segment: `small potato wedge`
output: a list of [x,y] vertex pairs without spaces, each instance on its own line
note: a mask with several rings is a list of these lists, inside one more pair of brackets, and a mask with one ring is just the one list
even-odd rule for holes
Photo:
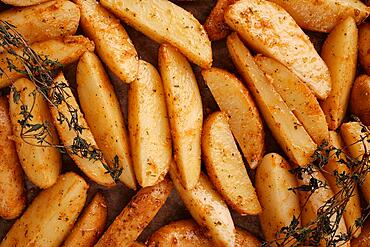
[[201,158],[201,135],[203,120],[203,113],[201,97],[196,79],[191,67],[186,59],[177,49],[165,44],[160,47],[158,56],[159,58],[159,68],[162,77],[168,113],[170,120],[170,124],[174,150],[174,158],[179,171],[182,184],[186,189],[191,189],[196,185],[200,174]]
[[220,108],[230,117],[229,123],[232,131],[242,151],[244,156],[247,160],[250,167],[253,169],[257,167],[263,157],[265,144],[264,139],[265,135],[262,120],[255,104],[248,90],[244,86],[241,81],[237,79],[234,75],[224,70],[216,68],[201,71],[205,81]]
[[5,21],[15,26],[17,30],[29,44],[36,42],[63,37],[63,36],[72,35],[76,32],[79,24],[80,16],[80,12],[78,6],[69,1],[61,0],[56,1],[51,1],[38,5],[22,8],[14,8],[1,12],[0,13],[0,20]]
[[212,56],[211,43],[203,27],[191,13],[171,2],[167,0],[147,0],[143,1],[131,0],[101,0],[100,3],[106,8],[111,11],[125,22],[159,43],[168,43],[177,48],[192,62],[203,68],[210,68],[212,65]]
[[163,86],[161,78],[154,66],[144,61],[140,60],[139,65],[139,76],[137,80],[131,83],[128,96],[128,120],[132,157],[136,176],[139,183],[142,187],[152,186],[157,183],[163,180],[169,169],[172,159],[172,144],[169,123]]
[[356,79],[353,86],[351,94],[351,101],[350,103],[351,107],[351,111],[354,115],[358,116],[365,125],[370,126],[370,76],[366,75],[361,75],[356,78]]
[[113,167],[116,161],[118,161],[118,165],[123,168],[120,180],[128,187],[132,189],[136,189],[136,181],[129,149],[129,140],[120,106],[113,87],[98,57],[93,53],[89,52],[85,52],[78,62],[76,74],[77,90],[82,110],[87,123],[90,128],[96,142],[109,166]]
[[258,54],[254,59],[258,66],[265,74],[274,87],[297,118],[303,125],[307,132],[315,142],[318,145],[329,138],[328,130],[328,126],[323,112],[318,101],[308,87],[295,75],[283,65],[275,60]]
[[72,0],[79,5],[81,12],[81,21],[80,23],[83,31],[95,44],[97,53],[110,70],[124,82],[130,83],[136,79],[138,75],[138,56],[135,48],[131,40],[126,31],[117,18],[100,5],[96,0]]
[[71,232],[63,243],[62,247],[90,247],[94,245],[102,234],[106,224],[107,214],[107,203],[105,198],[102,194],[98,192],[94,197],[90,203],[86,208],[74,226]]
[[227,41],[227,45],[231,58],[248,86],[267,124],[281,147],[292,161],[301,166],[304,166],[311,162],[311,156],[316,149],[316,145],[306,131],[302,125],[294,115],[282,98],[278,93],[270,81],[265,77],[263,72],[258,67],[249,51],[238,37],[236,32],[228,37]]
[[202,135],[202,151],[208,175],[218,191],[222,195],[225,200],[234,210],[243,215],[255,215],[261,212],[261,207],[254,188],[250,180],[241,155],[236,144],[228,123],[228,119],[226,114],[221,112],[215,112],[209,116],[205,122]]
[[[269,154],[265,155],[260,165],[257,169],[255,180],[257,193],[262,207],[262,211],[259,216],[260,221],[263,233],[265,237],[266,241],[272,241],[280,237],[284,238],[284,235],[275,236],[276,234],[283,226],[289,226],[294,215],[298,219],[300,212],[299,198],[297,194],[289,190],[289,188],[293,188],[297,186],[297,182],[295,176],[289,172],[291,166],[279,154],[273,153]],[[275,209],[279,205],[279,210]]]
[[331,85],[330,74],[328,68],[316,51],[308,36],[304,33],[289,14],[281,7],[265,0],[241,0],[230,6],[228,10],[225,14],[225,19],[227,23],[231,28],[239,33],[242,39],[248,43],[253,49],[267,56],[277,60],[286,66],[291,70],[304,82],[305,82],[318,98],[322,100],[328,96],[331,89]]
[[363,24],[359,26],[359,34],[358,38],[359,44],[358,42],[359,50],[359,58],[360,62],[368,75],[370,75],[370,23],[363,23]]
[[[50,109],[53,121],[62,142],[67,148],[69,154],[76,164],[90,179],[103,186],[113,186],[115,183],[111,176],[107,172],[102,163],[106,161],[100,162],[92,159],[81,157],[82,155],[74,154],[72,149],[70,148],[75,142],[77,137],[81,138],[92,148],[98,149],[94,138],[74,96],[73,95],[68,83],[61,71],[54,79],[52,86],[57,89],[49,91],[49,98],[53,99],[53,93],[60,88],[65,89],[60,94],[64,99],[57,105],[51,103],[49,107]],[[70,107],[72,107],[74,111],[74,115],[78,122],[78,125],[84,128],[78,133],[74,128],[69,127],[68,121],[72,119]]]
[[337,25],[328,36],[323,45],[321,55],[328,67],[331,75],[332,83],[332,89],[327,99],[321,103],[322,108],[325,113],[329,128],[329,129],[334,130],[340,126],[346,114],[352,86],[356,73],[358,46],[358,32],[356,24],[353,18],[349,17]]
[[0,217],[8,220],[16,218],[22,213],[26,203],[26,199],[23,174],[21,166],[19,163],[14,142],[8,138],[12,135],[11,119],[10,121],[8,101],[3,95],[0,99],[0,175]]
[[[61,170],[62,164],[61,156],[59,150],[51,145],[59,145],[59,139],[55,127],[53,126],[48,104],[44,97],[37,89],[33,82],[24,78],[20,78],[13,84],[9,99],[10,116],[13,128],[13,134],[19,159],[23,169],[29,180],[37,186],[41,188],[47,188],[51,186],[56,182]],[[19,123],[25,119],[22,112],[26,106],[33,117],[26,121],[33,126],[28,127],[24,127]],[[35,134],[41,133],[47,131],[46,137],[43,143],[39,143],[39,140],[34,137]],[[34,131],[30,131],[37,125],[42,125],[47,127],[42,127]]]
[[86,182],[79,176],[72,172],[59,176],[57,183],[51,187],[41,192],[32,202],[20,219],[17,220],[0,244],[3,247],[11,247],[16,246],[20,247],[27,246],[52,247],[56,247],[60,246],[70,230],[72,229],[74,224],[86,201],[88,186]]
[[50,0],[0,0],[6,4],[12,5],[15,6],[29,6],[44,3],[42,2],[46,2]]
[[167,176],[164,180],[154,186],[143,188],[135,195],[129,203],[115,219],[99,241],[95,246],[98,247],[104,247],[108,246],[113,247],[124,246],[128,246],[139,237],[140,234],[156,215],[159,210],[164,204],[173,188],[173,184]]
[[[50,40],[38,43],[35,43],[30,46],[35,52],[44,56],[48,56],[49,59],[53,61],[57,61],[62,64],[65,65],[72,63],[78,60],[81,55],[86,51],[94,51],[94,45],[91,41],[86,38],[82,36],[68,36],[61,39]],[[18,59],[8,53],[3,53],[5,54],[0,54],[0,69],[4,71],[4,74],[0,78],[0,89],[8,86],[12,84],[15,80],[21,78],[26,76],[14,70],[10,71],[7,65],[7,60],[10,59],[16,68],[20,69],[24,69],[24,67]],[[22,50],[16,50],[15,53],[22,53]]]

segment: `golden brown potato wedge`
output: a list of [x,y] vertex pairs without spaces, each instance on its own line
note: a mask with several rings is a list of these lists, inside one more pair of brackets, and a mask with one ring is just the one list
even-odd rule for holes
[[[58,136],[55,127],[53,126],[48,104],[44,97],[37,89],[34,83],[29,80],[24,78],[20,78],[13,84],[9,99],[10,116],[13,128],[13,134],[19,159],[23,169],[29,180],[40,188],[47,188],[51,186],[56,182],[61,170],[62,164],[61,156],[59,150],[54,146],[59,144]],[[33,125],[29,127],[23,127],[19,122],[26,120],[22,112],[26,106],[28,110],[32,115],[32,119],[27,119],[27,124]],[[34,136],[45,131],[50,134],[44,134],[45,138],[42,143]],[[32,129],[39,126],[41,128],[33,130]],[[40,126],[41,125],[46,126],[46,128]]]
[[138,79],[130,84],[128,99],[128,121],[131,147],[134,167],[136,176],[139,183],[142,187],[152,186],[163,179],[167,173],[172,160],[172,143],[164,92],[161,78],[154,66],[144,61],[140,60],[139,65],[139,75]]
[[225,19],[231,28],[239,33],[242,39],[248,43],[253,49],[277,60],[286,66],[296,74],[314,93],[320,99],[325,99],[328,95],[331,89],[331,85],[330,74],[326,65],[316,51],[309,38],[300,28],[289,14],[281,7],[265,0],[241,0],[232,5],[225,14]]
[[17,6],[29,6],[38,4],[49,1],[50,0],[0,0],[3,2],[10,5]]
[[13,219],[18,217],[22,212],[25,206],[26,200],[23,175],[22,169],[19,163],[14,143],[10,138],[12,134],[11,120],[10,120],[8,103],[6,97],[0,97],[0,173],[0,217],[7,219]]
[[20,219],[17,220],[5,237],[1,244],[2,247],[25,246],[55,247],[59,246],[72,228],[85,203],[87,194],[88,186],[86,182],[79,176],[72,172],[59,176],[57,183],[51,187],[41,192],[32,202]]
[[[115,185],[114,181],[103,166],[104,160],[101,162],[81,156],[78,152],[76,153],[71,147],[76,141],[76,137],[80,144],[80,137],[86,142],[86,145],[92,148],[98,149],[94,138],[74,96],[73,95],[68,83],[64,77],[63,73],[59,73],[54,79],[52,86],[56,90],[49,90],[49,98],[53,98],[53,92],[58,92],[57,89],[63,88],[63,92],[58,94],[65,98],[57,105],[51,103],[49,107],[50,109],[53,121],[62,142],[67,148],[69,154],[79,168],[92,180],[100,185],[109,186]],[[69,121],[71,123],[72,118],[77,120],[78,124],[78,127],[82,127],[82,130],[75,130],[74,126],[70,127]]]
[[359,34],[358,38],[359,44],[358,42],[359,50],[359,58],[360,62],[368,75],[370,75],[370,23],[365,23],[359,26]]
[[136,189],[136,181],[129,149],[129,140],[120,106],[113,87],[98,57],[93,53],[86,51],[79,61],[76,74],[77,90],[82,110],[87,123],[90,128],[96,142],[109,166],[113,167],[117,157],[119,166],[123,168],[120,180],[127,186],[132,189]]
[[203,77],[218,105],[230,118],[229,120],[231,129],[248,162],[249,166],[254,170],[260,162],[264,153],[264,139],[265,135],[262,120],[255,104],[249,92],[239,80],[232,74],[224,70],[215,68],[210,68],[212,69],[202,71]]
[[88,206],[84,209],[83,213],[78,220],[74,226],[71,232],[63,243],[62,247],[90,247],[94,245],[102,234],[106,224],[107,214],[107,203],[105,198],[102,194],[98,192],[94,197]]
[[[48,56],[49,60],[57,61],[62,64],[66,65],[74,62],[78,60],[81,55],[86,51],[94,51],[94,45],[91,41],[86,38],[82,36],[67,36],[62,39],[50,40],[38,43],[31,44],[31,47],[35,52],[44,56]],[[5,54],[0,54],[0,69],[6,72],[0,78],[0,89],[8,86],[12,84],[15,80],[26,76],[14,70],[10,71],[7,65],[7,59],[11,59],[15,67],[19,69],[23,69],[24,68],[20,61],[13,56],[7,53],[3,53]],[[19,55],[23,52],[20,50],[15,50]]]
[[72,0],[79,5],[81,12],[81,26],[84,32],[89,38],[93,40],[96,46],[96,50],[99,56],[111,71],[123,81],[129,83],[135,80],[138,74],[138,56],[135,48],[130,38],[124,28],[116,17],[104,8],[95,0]]
[[258,54],[254,59],[258,66],[263,71],[274,87],[297,118],[303,125],[307,132],[315,142],[317,145],[321,144],[324,140],[328,140],[329,135],[328,132],[328,126],[323,112],[318,101],[308,87],[295,75],[283,65],[275,60]]
[[351,247],[367,247],[369,243],[370,239],[370,221],[368,220],[366,220],[365,225],[364,223],[363,229],[360,236],[359,237],[352,240],[351,241]]
[[316,149],[316,145],[298,120],[278,93],[270,81],[265,77],[263,72],[258,67],[249,51],[238,37],[236,32],[228,37],[227,42],[227,46],[232,59],[234,63],[244,79],[256,101],[257,105],[263,116],[272,133],[282,148],[291,160],[302,167],[310,162],[311,156]]
[[191,67],[186,59],[177,49],[167,45],[162,45],[159,50],[159,67],[163,81],[168,113],[169,117],[174,150],[174,158],[179,171],[182,184],[186,189],[191,189],[196,185],[200,174],[201,152],[201,133],[203,121],[203,113],[201,97],[196,79]]
[[356,78],[356,79],[353,86],[351,94],[351,101],[350,103],[351,107],[351,111],[354,115],[358,116],[365,125],[370,126],[370,76],[366,75],[361,75]]
[[168,43],[179,49],[181,53],[185,55],[189,60],[203,68],[210,68],[212,64],[212,56],[211,43],[203,27],[191,13],[171,2],[167,0],[148,0],[144,1],[130,0],[100,0],[101,4],[127,23],[146,35],[159,43]]
[[226,114],[221,112],[215,112],[209,116],[205,122],[202,137],[202,152],[205,162],[207,172],[212,182],[228,204],[236,211],[243,215],[255,215],[261,212],[261,207],[253,186],[250,180],[241,155],[236,144],[228,123],[228,119]]
[[154,186],[143,188],[137,193],[129,203],[115,219],[99,241],[95,246],[98,247],[102,247],[111,246],[109,247],[127,246],[137,239],[137,238],[154,217],[165,202],[173,188],[173,184],[167,176],[164,180]]

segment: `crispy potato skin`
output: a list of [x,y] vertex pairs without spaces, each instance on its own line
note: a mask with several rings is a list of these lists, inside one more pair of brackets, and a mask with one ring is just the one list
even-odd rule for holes
[[361,76],[357,77],[354,83],[351,94],[351,102],[350,100],[351,111],[354,115],[358,116],[365,125],[370,126],[370,76],[366,75],[359,75]]
[[25,206],[26,200],[23,175],[22,169],[19,163],[14,143],[9,139],[12,134],[11,121],[9,115],[9,108],[7,100],[5,97],[0,97],[0,173],[0,217],[11,220],[18,217],[22,212]]
[[57,183],[51,187],[41,192],[32,202],[20,219],[17,220],[5,237],[1,244],[2,247],[25,246],[55,247],[59,246],[72,228],[85,203],[87,194],[88,186],[86,182],[79,176],[72,172],[59,176]]
[[99,59],[94,53],[86,52],[80,59],[77,68],[76,76],[77,84],[77,90],[82,110],[87,123],[90,128],[96,142],[109,166],[114,167],[115,156],[118,157],[119,164],[123,169],[120,179],[128,188],[136,189],[136,180],[130,154],[128,136],[120,106],[113,87]]
[[[12,90],[9,97],[10,115],[13,128],[13,133],[18,156],[23,169],[29,180],[40,188],[47,188],[51,186],[56,182],[61,170],[62,165],[62,161],[60,153],[57,148],[49,146],[51,145],[59,145],[59,139],[55,128],[52,123],[52,119],[49,111],[48,104],[36,88],[33,82],[24,78],[19,78],[13,85],[14,89],[19,93],[19,101],[15,103],[14,96],[14,91]],[[51,135],[47,136],[45,140],[48,143],[43,143],[44,147],[40,147],[38,141],[35,139],[28,138],[27,140],[22,139],[22,133],[28,130],[26,128],[22,129],[22,127],[18,121],[22,121],[25,117],[21,114],[23,105],[27,105],[27,109],[32,109],[33,118],[28,122],[31,124],[39,124],[47,122],[50,125],[48,129]]]
[[363,23],[363,24],[359,26],[359,35],[358,39],[359,53],[359,58],[360,62],[368,75],[370,75],[370,23]]
[[143,187],[151,186],[163,180],[169,169],[172,159],[172,145],[171,136],[165,98],[163,86],[161,78],[154,66],[144,61],[140,60],[139,75],[138,79],[130,84],[128,99],[128,121],[131,147],[134,167],[136,176],[140,185]]
[[105,198],[99,191],[94,197],[90,203],[86,208],[74,226],[71,232],[63,243],[62,247],[90,247],[94,245],[97,241],[101,234],[102,234],[106,224],[107,214],[107,203]]
[[17,27],[17,30],[29,44],[36,42],[59,38],[69,35],[75,34],[79,24],[80,16],[80,12],[78,7],[70,1],[60,0],[52,1],[33,6],[22,8],[13,8],[0,13],[0,20],[8,22]]
[[10,5],[17,6],[29,6],[44,3],[42,2],[46,2],[49,0],[2,0],[2,2],[3,2]]

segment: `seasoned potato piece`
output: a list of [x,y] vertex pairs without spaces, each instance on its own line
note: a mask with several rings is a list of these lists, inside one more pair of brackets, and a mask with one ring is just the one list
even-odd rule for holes
[[365,225],[364,223],[363,229],[360,236],[358,238],[351,240],[351,247],[367,247],[369,243],[370,239],[370,221],[368,220],[366,220]]
[[41,192],[32,202],[20,219],[17,220],[5,237],[0,245],[3,247],[11,247],[15,246],[19,247],[26,246],[53,247],[58,247],[62,242],[72,228],[85,203],[87,194],[88,186],[86,182],[79,176],[72,172],[59,176],[57,183],[51,187]]
[[29,6],[38,4],[49,1],[50,0],[0,0],[3,2],[10,5],[19,6]]
[[12,134],[11,121],[9,115],[8,103],[6,97],[0,97],[0,173],[0,217],[7,219],[13,219],[18,217],[22,212],[25,206],[26,200],[22,169],[19,163],[14,143],[9,138]]
[[221,69],[213,68],[211,69],[202,71],[202,75],[221,110],[225,112],[230,118],[230,126],[233,133],[242,150],[242,151],[248,162],[249,166],[253,169],[257,167],[263,156],[264,152],[264,139],[265,135],[262,121],[257,108],[249,92],[235,76]]
[[101,4],[127,23],[146,35],[159,43],[168,43],[179,49],[189,60],[203,68],[210,68],[212,64],[212,56],[211,43],[203,27],[191,13],[171,2],[167,0],[148,0],[144,1],[130,0],[100,0]]
[[351,94],[351,103],[350,101],[351,108],[351,112],[360,118],[363,123],[368,126],[370,126],[370,76],[364,75],[359,75],[361,76],[357,77],[354,83]]
[[277,60],[286,66],[296,74],[314,93],[320,99],[325,99],[328,95],[331,89],[331,85],[330,74],[326,65],[317,53],[309,38],[300,28],[289,14],[281,7],[273,3],[263,0],[241,0],[232,5],[225,14],[225,19],[231,28],[239,33],[242,39],[246,41],[253,49]]
[[167,111],[163,87],[161,78],[154,66],[146,62],[141,60],[139,70],[139,76],[137,80],[130,84],[128,99],[128,108],[130,141],[132,149],[132,154],[135,171],[139,184],[143,187],[151,186],[163,180],[168,171],[172,158],[172,147],[171,136]]
[[201,134],[203,119],[203,114],[202,103],[198,86],[195,76],[190,65],[184,56],[174,48],[168,45],[161,45],[159,52],[159,66],[163,82],[172,136],[174,149],[174,158],[179,171],[182,184],[186,189],[191,189],[196,185],[200,174],[201,152]]
[[212,182],[228,204],[239,213],[244,215],[249,214],[256,215],[262,210],[253,186],[249,178],[240,153],[235,142],[228,123],[228,119],[226,114],[221,112],[216,112],[209,116],[205,122],[202,137],[202,152],[209,177]]
[[[55,147],[49,145],[59,145],[58,135],[55,128],[52,123],[52,119],[49,111],[48,104],[44,97],[36,88],[33,82],[24,78],[19,78],[14,84],[9,98],[10,114],[18,157],[25,173],[30,181],[41,188],[47,188],[51,186],[56,182],[61,170],[62,164],[61,156],[59,150]],[[23,112],[25,105],[33,117],[26,122],[33,127],[24,127],[19,123],[25,119]],[[46,131],[50,134],[45,134],[45,140],[41,143],[33,136],[38,133],[42,133],[42,131]],[[48,126],[45,128],[41,127],[40,125]],[[28,130],[32,132],[27,133]],[[32,129],[40,127],[34,130]]]
[[239,71],[245,80],[254,97],[259,108],[267,124],[281,147],[292,161],[301,166],[308,164],[311,160],[311,156],[316,149],[316,145],[310,137],[302,125],[290,110],[288,106],[281,97],[273,86],[271,82],[267,79],[254,61],[251,54],[238,37],[236,32],[228,37],[227,44],[231,57]]
[[358,38],[359,44],[358,42],[359,50],[359,59],[367,74],[370,75],[370,23],[365,23],[359,26],[359,34]]

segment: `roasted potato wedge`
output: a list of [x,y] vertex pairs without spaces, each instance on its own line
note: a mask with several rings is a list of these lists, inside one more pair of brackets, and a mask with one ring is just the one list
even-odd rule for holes
[[130,0],[101,0],[100,3],[124,21],[149,37],[159,43],[168,43],[177,48],[191,61],[203,68],[210,68],[212,64],[212,56],[211,43],[203,27],[193,15],[175,4],[167,0],[148,0],[144,1]]
[[[81,107],[87,123],[90,128],[96,142],[109,166],[113,167],[115,162],[118,161],[118,165],[123,168],[120,180],[127,186],[132,189],[136,189],[136,181],[129,149],[129,140],[120,106],[113,87],[98,57],[93,53],[89,52],[85,52],[78,62],[77,70],[76,74],[77,90]],[[91,102],[95,104],[92,106]]]
[[230,6],[228,10],[225,14],[225,19],[231,28],[239,33],[242,39],[248,43],[253,49],[277,60],[286,66],[291,70],[304,82],[305,82],[318,98],[322,100],[328,96],[331,89],[331,83],[329,70],[325,63],[318,54],[310,41],[308,36],[304,33],[289,14],[281,7],[265,0],[241,0]]
[[318,145],[329,138],[328,130],[328,126],[323,112],[318,101],[308,87],[295,75],[283,65],[275,60],[258,54],[254,59],[258,66],[263,71],[274,87],[297,118],[303,125],[307,132],[315,142]]
[[[44,56],[48,56],[49,59],[53,61],[57,61],[62,64],[66,65],[74,62],[78,60],[81,55],[86,51],[94,51],[94,45],[91,41],[86,38],[82,36],[67,36],[62,39],[50,40],[34,44],[30,46],[35,52]],[[20,69],[24,69],[24,67],[18,59],[8,53],[0,54],[0,69],[5,73],[2,75],[0,75],[0,89],[8,86],[12,84],[15,80],[21,78],[26,76],[14,70],[9,71],[7,64],[7,60],[10,59],[16,68]],[[17,53],[22,53],[22,50],[16,50]]]
[[236,32],[228,37],[227,42],[227,46],[231,57],[242,76],[250,89],[263,116],[272,133],[282,148],[291,160],[302,167],[310,162],[311,156],[316,149],[316,145],[306,131],[302,125],[294,115],[272,84],[265,76],[254,61],[252,56],[249,51],[238,37]]
[[100,57],[110,70],[124,82],[129,83],[135,80],[138,75],[138,56],[135,48],[130,38],[124,28],[116,17],[104,8],[95,0],[72,0],[78,4],[81,10],[81,26],[85,34],[94,41],[96,47],[96,51]]
[[60,246],[70,230],[72,229],[75,222],[85,203],[87,194],[88,186],[86,182],[79,176],[72,172],[69,172],[59,177],[57,182],[51,187],[41,192],[32,202],[20,219],[16,221],[7,234],[0,245],[3,247],[24,246],[56,247]]
[[[48,104],[43,95],[39,92],[34,83],[29,80],[24,78],[20,78],[13,84],[9,99],[10,116],[13,128],[13,134],[19,159],[23,169],[29,180],[40,188],[47,188],[51,186],[56,182],[61,170],[62,164],[61,156],[59,150],[54,146],[59,144],[58,136],[55,127],[53,126]],[[29,127],[24,127],[19,123],[26,118],[22,113],[25,106],[33,117],[27,120],[27,124],[33,125]],[[44,141],[41,144],[38,139],[33,136],[47,130]],[[34,130],[34,128],[40,128]]]
[[364,223],[363,229],[360,236],[357,238],[351,240],[351,247],[367,247],[370,240],[370,221],[368,220],[366,220],[365,225]]
[[154,186],[143,188],[134,196],[129,203],[115,219],[99,241],[95,246],[98,247],[104,247],[109,246],[113,247],[124,246],[129,246],[134,241],[135,241],[144,229],[151,221],[155,216],[159,210],[164,204],[173,188],[173,184],[168,177]]
[[16,218],[22,213],[26,203],[26,198],[24,186],[24,182],[22,169],[19,163],[14,142],[10,138],[12,134],[11,120],[10,120],[8,103],[6,97],[0,97],[0,173],[0,217],[8,220]]
[[[100,185],[109,186],[115,185],[114,181],[103,166],[104,159],[102,163],[77,154],[74,154],[72,149],[70,148],[74,143],[77,136],[85,141],[87,145],[93,148],[98,149],[94,138],[74,96],[73,95],[68,83],[64,77],[63,73],[59,73],[54,79],[52,86],[56,90],[49,90],[49,98],[53,98],[53,93],[60,88],[65,89],[59,95],[64,98],[58,105],[51,103],[49,108],[50,109],[53,121],[62,142],[67,148],[67,150],[71,157],[79,168],[91,179]],[[77,132],[74,128],[69,126],[69,122],[66,121],[71,119],[71,106],[74,111],[74,118],[78,121],[78,125],[82,127],[82,130]],[[63,115],[66,119],[60,117]]]
[[221,112],[215,112],[209,116],[205,122],[202,135],[202,151],[208,175],[218,191],[222,195],[225,200],[234,210],[243,215],[255,215],[261,212],[261,207],[253,186],[250,180],[241,155],[236,144],[228,123],[228,118],[226,114]]
[[265,135],[262,120],[255,104],[248,90],[243,85],[234,75],[221,69],[213,68],[211,69],[202,71],[202,74],[205,81],[221,110],[225,112],[230,118],[229,120],[231,129],[248,162],[249,166],[253,169],[257,167],[263,156],[264,152],[264,139]]
[[358,42],[359,50],[359,58],[360,62],[368,75],[370,75],[370,23],[365,23],[359,26],[359,34],[358,38],[359,44]]
[[360,118],[363,123],[368,126],[370,126],[370,76],[366,75],[359,75],[361,76],[357,77],[354,83],[351,94],[350,104],[351,108],[351,112]]
[[29,6],[44,3],[42,2],[46,2],[50,0],[0,0],[6,4],[12,5],[15,6]]
[[160,47],[158,56],[159,58],[159,67],[163,82],[166,99],[167,108],[169,117],[174,150],[174,157],[180,176],[182,184],[186,189],[191,189],[196,185],[200,174],[201,158],[201,133],[203,121],[203,113],[201,97],[196,79],[191,67],[186,59],[177,49],[165,44]]
[[152,186],[163,179],[167,173],[172,160],[172,145],[171,136],[164,92],[161,78],[155,67],[148,63],[141,60],[139,63],[139,75],[138,79],[130,84],[128,99],[128,117],[130,139],[133,161],[136,176],[139,183],[142,187]]

